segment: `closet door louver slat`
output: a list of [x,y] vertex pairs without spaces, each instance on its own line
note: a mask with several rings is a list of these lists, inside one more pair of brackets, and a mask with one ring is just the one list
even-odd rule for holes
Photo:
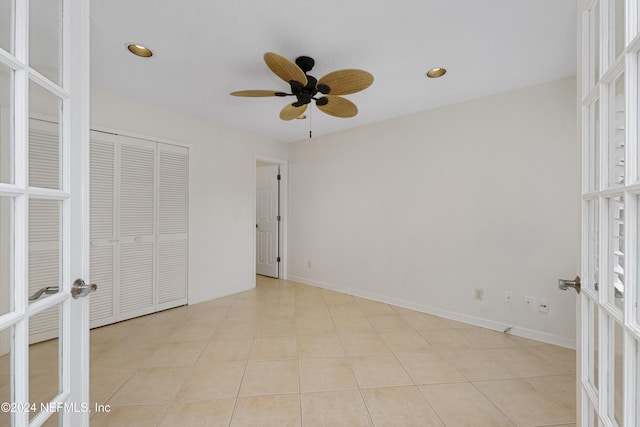
[[181,304],[186,303],[187,291],[187,242],[185,238],[178,240],[174,240],[160,241],[158,249],[159,253],[158,258],[158,304],[169,304],[177,300]]
[[120,236],[141,236],[154,234],[155,209],[155,152],[154,148],[138,147],[122,144],[120,159],[121,170],[120,199]]
[[165,144],[158,144],[158,230],[158,309],[166,309],[187,303],[188,271],[188,238],[189,216],[188,210],[189,198],[189,165],[188,150],[183,147],[178,147]]
[[154,246],[153,242],[121,244],[120,249],[120,273],[119,312],[120,316],[119,320],[136,316],[147,314],[155,311],[154,302]]
[[156,204],[156,143],[129,137],[117,136],[120,145],[119,162],[119,189],[118,193],[119,207],[119,274],[118,321],[155,311],[155,286]]
[[114,303],[116,296],[117,249],[116,234],[115,188],[116,184],[116,136],[92,131],[90,145],[90,275],[90,283],[98,284],[99,292],[92,293],[90,299],[90,313],[91,327],[102,326],[117,321]]
[[36,187],[56,189],[60,189],[60,172],[59,168],[61,159],[59,135],[59,129],[57,124],[44,121],[31,119],[29,131],[29,186]]
[[188,232],[188,190],[189,176],[188,153],[187,151],[180,153],[166,151],[162,144],[159,149],[159,233],[164,235],[169,234],[182,234],[186,235]]
[[114,310],[114,268],[116,260],[115,257],[115,248],[112,244],[108,246],[99,246],[91,247],[90,253],[91,279],[91,283],[99,284],[100,293],[93,294],[90,303],[90,318],[92,327],[100,326],[111,323],[116,321]]
[[114,239],[115,216],[114,207],[115,175],[114,171],[115,165],[115,146],[113,142],[101,141],[92,139],[90,149],[90,236],[91,240],[102,239]]

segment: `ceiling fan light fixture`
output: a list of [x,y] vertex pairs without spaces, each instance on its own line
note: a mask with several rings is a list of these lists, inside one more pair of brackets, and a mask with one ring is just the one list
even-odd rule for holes
[[150,49],[142,45],[134,43],[130,43],[129,45],[128,43],[127,49],[133,54],[138,56],[148,58],[146,57],[150,57],[154,54],[153,53]]
[[426,76],[430,78],[438,78],[444,75],[447,71],[445,68],[439,68],[441,67],[437,68],[434,68],[430,70],[426,73]]
[[301,115],[297,117],[296,118],[296,119],[301,120],[307,119],[305,118],[308,117],[304,114]]

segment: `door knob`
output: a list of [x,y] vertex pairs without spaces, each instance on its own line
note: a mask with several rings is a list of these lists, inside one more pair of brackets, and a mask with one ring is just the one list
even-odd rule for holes
[[72,284],[71,294],[74,299],[87,296],[91,292],[97,289],[97,284],[86,284],[83,279],[78,279]]
[[574,288],[577,293],[579,294],[581,289],[581,284],[580,277],[576,275],[576,278],[572,280],[559,279],[558,282],[558,286],[560,290],[564,290],[565,292],[569,287]]

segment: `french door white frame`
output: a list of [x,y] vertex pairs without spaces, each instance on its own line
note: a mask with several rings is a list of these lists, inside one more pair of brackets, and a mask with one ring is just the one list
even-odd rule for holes
[[[62,0],[60,13],[62,54],[60,60],[61,83],[54,82],[29,65],[30,33],[29,0],[14,0],[13,53],[0,49],[0,63],[9,68],[13,76],[10,98],[12,105],[13,151],[10,162],[13,167],[13,182],[0,183],[0,195],[13,201],[13,221],[12,274],[10,279],[12,306],[9,312],[0,317],[0,330],[11,329],[11,366],[12,424],[16,426],[39,426],[52,416],[60,415],[64,426],[80,426],[89,424],[89,405],[89,360],[88,299],[71,299],[72,281],[87,276],[88,233],[87,212],[89,109],[89,0]],[[55,200],[61,203],[60,249],[61,263],[61,278],[60,291],[56,294],[30,304],[28,300],[29,260],[29,199]],[[30,100],[29,91],[33,82],[60,101],[62,111],[60,115],[61,185],[59,190],[30,187],[28,157]],[[61,308],[60,328],[62,337],[59,349],[59,393],[52,399],[50,407],[32,418],[29,388],[29,319],[36,314],[56,306]]]
[[640,421],[640,319],[637,305],[640,300],[639,249],[640,169],[638,130],[640,65],[640,2],[636,0],[578,0],[578,98],[582,152],[583,187],[582,192],[582,291],[579,302],[578,362],[578,426],[638,426]]

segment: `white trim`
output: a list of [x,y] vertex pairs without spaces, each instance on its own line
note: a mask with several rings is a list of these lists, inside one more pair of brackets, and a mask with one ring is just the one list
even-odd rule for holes
[[[90,107],[90,0],[69,0],[63,12],[66,17],[63,37],[67,43],[63,48],[64,60],[70,61],[64,68],[63,77],[69,86],[65,88],[74,96],[68,105],[71,111],[67,113],[72,124],[70,138],[78,142],[73,144],[73,151],[69,153],[71,164],[74,168],[70,184],[78,186],[74,189],[70,209],[73,226],[70,231],[70,257],[73,261],[69,269],[69,283],[62,284],[71,287],[71,281],[80,278],[88,279],[89,243],[88,199]],[[64,350],[68,351],[63,368],[66,372],[63,378],[66,383],[64,389],[69,391],[68,402],[89,402],[90,397],[89,390],[90,367],[89,356],[89,296],[78,300],[68,299],[64,305],[64,326],[73,341],[67,337],[63,340]],[[89,414],[85,412],[75,413],[63,413],[63,422],[65,426],[89,426]]]
[[124,130],[107,126],[91,124],[90,129],[92,131],[138,139],[147,140],[153,142],[158,142],[171,145],[186,147],[191,149],[195,146],[192,143],[175,140],[158,136]]
[[290,275],[288,280],[322,288],[329,290],[405,308],[484,328],[502,332],[508,327],[511,326],[510,334],[517,336],[563,347],[575,349],[576,340],[556,335],[486,319],[461,313],[454,312],[422,304],[418,304],[399,299],[381,295],[352,288],[335,285],[315,280],[305,278],[301,276]]
[[69,91],[64,89],[56,83],[51,81],[47,77],[36,71],[30,68],[29,73],[30,82],[36,83],[38,85],[49,93],[53,94],[62,100],[66,100],[70,98],[70,94]]
[[8,66],[12,70],[22,69],[26,67],[26,65],[18,60],[9,53],[1,49],[0,50],[0,64]]

